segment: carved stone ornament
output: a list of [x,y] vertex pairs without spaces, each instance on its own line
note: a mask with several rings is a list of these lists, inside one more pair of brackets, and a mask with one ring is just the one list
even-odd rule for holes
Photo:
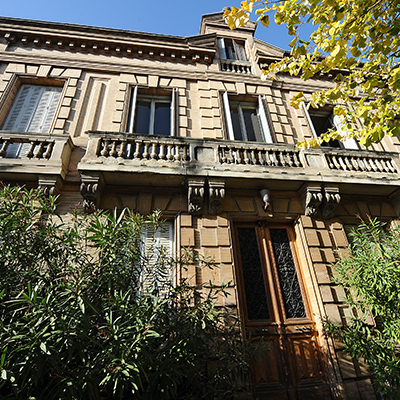
[[323,200],[323,194],[321,186],[304,186],[301,190],[301,196],[306,216],[314,217],[318,215],[319,210],[319,206],[320,206]]
[[52,196],[56,196],[59,194],[62,181],[60,176],[39,176],[38,179],[38,186],[41,191],[43,196],[47,197]]
[[209,210],[210,214],[217,214],[221,213],[222,209],[222,201],[225,195],[225,181],[221,180],[208,180],[209,190]]
[[83,208],[87,211],[94,211],[99,205],[99,199],[104,185],[103,180],[101,175],[97,176],[81,176],[81,180],[82,182],[80,188],[80,192],[83,198]]
[[335,214],[336,207],[339,203],[341,199],[339,192],[339,188],[335,187],[325,187],[324,190],[324,201],[323,201],[321,213],[323,218],[332,218]]
[[205,178],[191,178],[188,182],[188,211],[193,214],[200,214],[202,210],[205,189],[204,188],[205,182]]

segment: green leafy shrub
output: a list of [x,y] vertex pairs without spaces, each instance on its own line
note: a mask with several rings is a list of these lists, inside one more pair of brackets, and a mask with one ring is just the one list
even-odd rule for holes
[[[334,281],[343,288],[346,296],[345,301],[354,315],[347,320],[345,326],[334,324],[327,319],[325,326],[327,333],[341,341],[346,353],[355,358],[362,358],[371,368],[374,377],[373,382],[376,389],[385,399],[398,399],[400,387],[400,251],[400,226],[385,230],[385,224],[376,220],[362,223],[350,233],[351,242],[348,256],[340,258],[335,266],[335,276]],[[370,321],[372,315],[374,322]]]
[[[143,252],[142,233],[144,229],[162,229],[159,213],[145,218],[127,210],[120,212],[97,212],[88,216],[75,213],[71,222],[65,223],[56,213],[55,198],[44,199],[40,192],[7,187],[0,192],[0,399],[229,399],[245,388],[248,368],[245,346],[241,339],[237,319],[224,309],[215,307],[217,297],[226,295],[225,288],[205,287],[191,287],[187,281],[161,289],[158,284],[164,270],[195,263],[199,269],[213,267],[194,252],[187,252],[178,260],[169,259],[160,249],[145,256]],[[146,275],[146,285],[141,284],[146,267],[153,272]]]

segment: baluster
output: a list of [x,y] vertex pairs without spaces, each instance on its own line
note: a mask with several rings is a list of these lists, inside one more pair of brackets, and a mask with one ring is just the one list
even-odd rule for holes
[[117,140],[113,140],[112,143],[111,151],[110,152],[110,156],[115,157],[117,156],[117,145],[118,141]]
[[172,147],[174,146],[171,144],[167,144],[167,160],[169,161],[173,160]]
[[45,153],[43,154],[43,158],[49,159],[51,156],[54,145],[55,142],[53,141],[51,142],[47,142],[47,147]]
[[110,139],[106,139],[106,140],[101,142],[103,142],[103,149],[100,153],[101,156],[107,157],[109,156],[109,152],[108,148],[110,143]]
[[118,153],[118,157],[125,158],[126,158],[127,153],[126,152],[127,142],[126,140],[122,140],[120,145],[120,149]]
[[350,171],[353,170],[353,167],[350,161],[348,156],[344,156],[343,158],[345,163],[347,167]]
[[341,165],[339,161],[335,155],[331,156],[331,157],[334,167],[335,168],[339,170],[342,169]]
[[255,150],[253,149],[251,149],[249,150],[250,154],[250,163],[254,165],[258,164],[257,163],[256,157],[255,154]]
[[302,166],[299,156],[300,155],[296,152],[291,153],[293,154],[293,159],[296,167],[302,167]]
[[34,154],[34,150],[36,146],[37,143],[33,141],[33,142],[30,143],[30,147],[27,153],[26,152],[26,157],[28,158],[32,158]]
[[225,149],[224,147],[219,147],[218,150],[218,158],[220,163],[223,164],[227,162],[227,159]]
[[135,146],[134,159],[140,159],[141,157],[140,148],[142,144],[142,142],[140,141],[135,141]]
[[188,145],[184,145],[183,148],[183,161],[189,161],[190,157],[189,156],[189,147]]
[[370,163],[370,159],[368,157],[364,157],[366,158],[363,158],[363,162],[367,171],[370,172],[372,169],[372,167]]
[[394,173],[395,171],[395,169],[392,163],[392,160],[388,159],[386,160],[386,164],[389,170]]
[[151,142],[151,151],[150,158],[154,160],[155,158],[156,160],[158,156],[157,153],[156,149],[157,147],[157,143],[155,140],[152,144]]
[[165,155],[165,143],[161,142],[160,144],[160,148],[159,159],[164,160],[165,160],[166,156]]
[[333,163],[332,156],[328,154],[326,154],[326,157],[325,155],[328,165],[328,167],[331,169],[335,169],[335,165]]
[[360,168],[358,162],[355,158],[356,157],[351,157],[350,160],[351,165],[353,166],[353,170],[357,171],[361,169]]
[[340,167],[340,169],[345,170],[343,171],[347,171],[348,168],[342,156],[339,156],[337,159],[339,163]]
[[379,168],[376,162],[376,159],[370,158],[371,166],[373,170],[373,171],[377,172]]
[[286,158],[289,165],[289,167],[293,167],[294,163],[293,164],[292,156],[290,152],[286,152]]
[[279,161],[277,156],[277,152],[276,150],[272,150],[272,152],[270,154],[271,161],[273,166],[279,166]]
[[367,169],[363,158],[359,157],[358,157],[357,161],[361,171],[367,171]]
[[243,152],[244,161],[243,163],[247,165],[251,163],[251,161],[248,149],[242,148],[241,147],[242,154]]
[[5,139],[2,144],[0,151],[0,157],[3,158],[5,157],[7,153],[7,149],[10,143],[10,141],[9,139]]
[[43,154],[45,149],[44,144],[45,146],[45,141],[44,143],[43,141],[39,143],[39,146],[35,155],[34,156],[34,157],[39,159],[43,157]]
[[144,142],[143,159],[148,159],[149,157],[149,153],[148,149],[149,151],[150,142]]
[[175,161],[181,161],[181,154],[179,153],[181,153],[180,149],[181,151],[181,146],[180,144],[176,144],[174,147],[175,157]]
[[277,152],[278,160],[278,164],[281,166],[286,166],[286,162],[281,151],[279,151]]
[[237,154],[233,152],[233,151],[232,147],[228,147],[228,154],[229,156],[227,162],[230,163],[238,163],[236,162],[237,160]]

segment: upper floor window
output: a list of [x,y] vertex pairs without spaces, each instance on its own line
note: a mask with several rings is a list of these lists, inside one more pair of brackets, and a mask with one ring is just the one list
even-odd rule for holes
[[[333,114],[333,107],[325,106],[327,107],[315,108],[311,107],[307,109],[306,103],[303,103],[303,107],[312,132],[314,137],[317,138],[321,135],[328,132],[330,130],[335,130],[339,133],[344,135],[345,133],[343,126],[343,119],[341,116]],[[321,146],[325,147],[353,149],[359,149],[357,143],[354,138],[350,138],[344,141],[332,140],[328,142],[322,142]]]
[[238,60],[243,61],[247,61],[246,53],[245,51],[244,42],[238,41],[236,39],[218,38],[217,40],[220,60],[221,59]]
[[262,142],[272,143],[273,141],[261,95],[253,101],[237,101],[229,98],[226,91],[223,96],[225,114],[228,137],[231,140]]
[[[19,89],[3,123],[2,129],[6,130],[24,132],[49,133],[58,105],[61,95],[62,87],[54,86],[45,86],[26,84],[22,84]],[[23,157],[29,149],[30,144],[26,143],[14,143],[7,148],[7,158],[13,158]]]
[[168,135],[173,135],[175,130],[175,92],[173,91],[169,94],[153,94],[140,91],[137,86],[132,91],[128,123],[128,133],[145,134]]

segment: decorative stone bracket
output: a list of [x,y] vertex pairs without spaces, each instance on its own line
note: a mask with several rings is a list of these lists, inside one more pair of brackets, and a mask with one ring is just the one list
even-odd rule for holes
[[208,179],[209,191],[209,210],[210,214],[217,214],[221,213],[222,209],[222,201],[225,195],[225,180],[214,180]]
[[322,216],[322,218],[332,218],[335,214],[335,210],[341,199],[339,192],[339,188],[335,187],[324,187],[317,185],[304,185],[300,191],[300,194],[305,212],[305,216],[315,217]]
[[205,188],[204,189],[205,183],[205,178],[190,178],[188,181],[188,211],[193,214],[200,214],[202,210]]
[[[203,207],[205,191],[206,178],[193,177],[188,180],[188,209],[190,213],[195,214],[201,214]],[[222,209],[222,201],[225,195],[225,181],[220,179],[208,179],[208,210],[210,214],[217,214],[221,213]]]
[[104,182],[101,175],[91,175],[93,176],[85,175],[81,175],[81,180],[82,182],[80,188],[80,192],[83,198],[83,207],[86,211],[90,212],[95,210],[99,206],[99,202],[100,196],[104,186]]
[[43,196],[47,197],[52,196],[56,196],[60,193],[61,183],[62,185],[62,180],[60,176],[39,176],[38,179],[38,185],[39,189],[41,189]]

